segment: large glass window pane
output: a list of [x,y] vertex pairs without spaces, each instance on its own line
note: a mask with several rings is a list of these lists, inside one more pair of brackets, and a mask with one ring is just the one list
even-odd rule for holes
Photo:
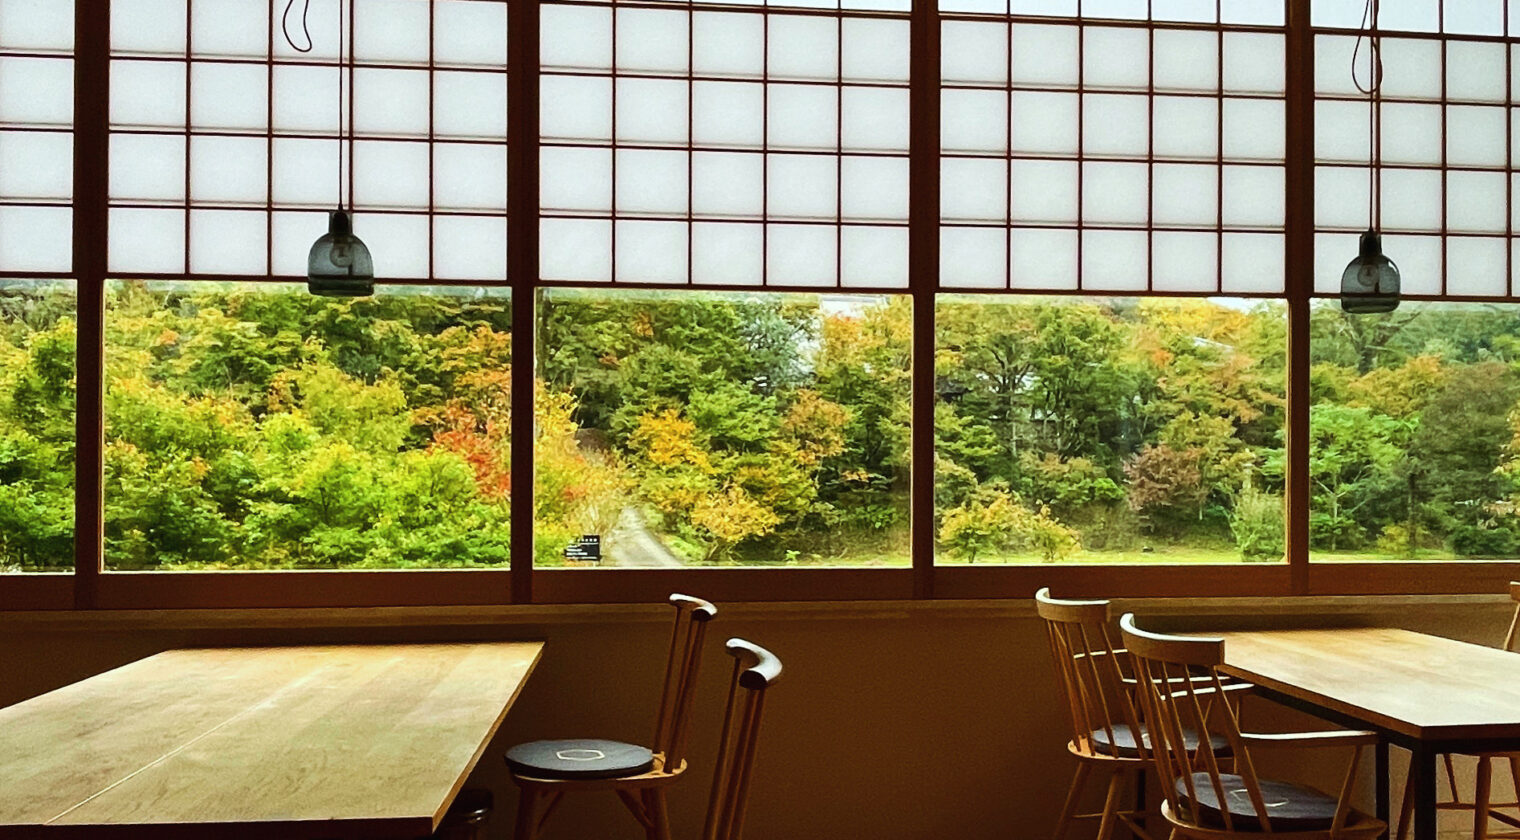
[[661,566],[714,565],[907,565],[911,303],[904,296],[626,292],[558,290],[544,291],[539,308],[541,389],[537,404],[535,561],[541,565]]
[[0,572],[73,571],[76,300],[73,282],[9,280],[0,279]]
[[506,289],[383,286],[372,299],[315,298],[300,285],[117,281],[108,287],[106,321],[105,556],[109,570],[500,567],[509,559],[511,312]]
[[1404,302],[1393,313],[1348,316],[1334,300],[1318,301],[1312,312],[1311,447],[1309,466],[1311,482],[1310,542],[1312,559],[1324,561],[1506,559],[1520,558],[1520,389],[1520,306],[1505,304]]
[[1285,408],[1286,308],[1278,302],[1235,299],[1099,299],[953,295],[941,297],[937,306],[936,507],[937,558],[941,563],[1216,563],[1282,560],[1284,549],[1282,450]]

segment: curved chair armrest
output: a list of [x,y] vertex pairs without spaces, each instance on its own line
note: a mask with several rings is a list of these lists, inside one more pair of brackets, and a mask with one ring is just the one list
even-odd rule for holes
[[716,616],[717,609],[712,603],[703,599],[678,593],[672,593],[667,600],[680,611],[690,611],[694,620],[706,622]]
[[[1188,683],[1212,686],[1215,679],[1211,676],[1191,676],[1189,677],[1169,677],[1164,681],[1169,685],[1180,685]],[[1124,683],[1131,686],[1138,686],[1138,680],[1131,677],[1121,677]],[[1223,683],[1227,690],[1238,683],[1231,681]],[[1163,680],[1152,680],[1152,684],[1160,684]]]
[[1357,746],[1372,746],[1378,743],[1379,737],[1376,733],[1369,731],[1347,730],[1281,733],[1240,733],[1241,741],[1248,746],[1307,748]]
[[[1204,688],[1200,688],[1183,691],[1175,691],[1166,696],[1167,700],[1182,699],[1194,696],[1199,697],[1207,697],[1221,693],[1219,689],[1211,685]],[[1256,691],[1256,684],[1240,682],[1238,683],[1227,683],[1222,686],[1223,693],[1228,698],[1235,695],[1245,695]]]

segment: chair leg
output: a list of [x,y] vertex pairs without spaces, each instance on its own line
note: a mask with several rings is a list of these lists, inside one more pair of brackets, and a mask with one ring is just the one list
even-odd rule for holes
[[1511,754],[1508,758],[1512,781],[1516,798],[1517,807],[1520,807],[1520,755]]
[[1452,797],[1451,802],[1460,806],[1461,802],[1455,771],[1453,759],[1452,755],[1448,753],[1443,755],[1446,773]]
[[1477,760],[1477,788],[1473,792],[1473,840],[1488,840],[1488,805],[1494,785],[1494,761],[1486,755],[1478,755]]
[[668,807],[665,791],[661,789],[650,789],[645,792],[643,797],[647,816],[651,822],[646,831],[647,840],[671,840]]
[[1076,811],[1080,797],[1090,771],[1089,762],[1083,761],[1078,763],[1074,776],[1069,788],[1067,798],[1053,836],[1053,840],[1064,840]]
[[520,788],[520,795],[514,835],[514,840],[534,840],[538,830],[537,805],[541,795],[536,786],[530,785],[525,785]]
[[1474,840],[1487,840],[1489,824],[1489,814],[1491,797],[1492,765],[1491,758],[1481,755],[1478,759],[1474,800]]
[[1115,827],[1119,821],[1116,815],[1121,806],[1125,773],[1117,771],[1111,775],[1103,809],[1100,825],[1096,840],[1112,840]]
[[1410,829],[1414,804],[1412,778],[1406,778],[1401,805],[1396,836],[1396,840],[1406,840]]

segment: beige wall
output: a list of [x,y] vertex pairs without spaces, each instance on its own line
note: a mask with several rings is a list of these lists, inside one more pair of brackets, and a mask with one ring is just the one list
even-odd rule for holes
[[[828,606],[740,605],[724,609],[714,626],[694,724],[692,776],[674,793],[672,806],[679,837],[695,838],[700,827],[727,669],[719,647],[725,637],[739,634],[772,648],[786,663],[786,675],[768,702],[747,836],[756,840],[830,838],[1000,840],[1047,835],[1074,766],[1064,750],[1066,725],[1056,705],[1043,630],[1025,604],[965,602]],[[515,798],[499,756],[512,743],[533,738],[581,735],[640,740],[648,737],[667,631],[665,609],[616,607],[404,613],[375,611],[93,616],[0,616],[0,705],[9,704],[168,647],[202,645],[480,638],[546,638],[546,653],[472,782],[495,788],[499,805],[490,836],[509,836]],[[1279,600],[1128,604],[1156,627],[1280,626],[1331,621],[1402,626],[1476,642],[1495,643],[1508,621],[1508,603],[1500,598]],[[614,797],[589,795],[565,802],[550,825],[545,839],[641,837]],[[1261,705],[1249,711],[1253,729],[1307,723]],[[1331,762],[1282,770],[1332,785],[1340,756]]]

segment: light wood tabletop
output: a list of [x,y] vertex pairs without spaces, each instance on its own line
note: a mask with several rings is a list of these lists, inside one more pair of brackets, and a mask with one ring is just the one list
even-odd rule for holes
[[1225,666],[1222,670],[1275,692],[1412,740],[1520,739],[1520,654],[1399,629],[1351,628],[1231,632],[1205,635],[1225,638]]
[[496,732],[542,652],[539,642],[182,649],[162,653],[0,710],[0,838],[269,837],[289,838],[424,837],[432,832]]

